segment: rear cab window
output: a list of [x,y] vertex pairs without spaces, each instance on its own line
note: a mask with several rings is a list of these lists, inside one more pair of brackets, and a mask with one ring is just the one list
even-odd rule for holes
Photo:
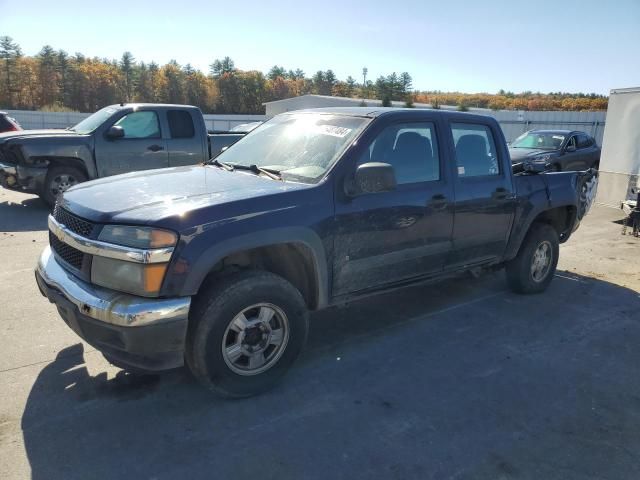
[[193,138],[195,134],[195,130],[193,120],[191,114],[184,110],[169,110],[167,113],[167,117],[171,138],[175,139],[178,138]]
[[457,174],[458,178],[465,178],[491,176],[497,176],[501,174],[501,167],[498,159],[495,140],[493,134],[492,129],[487,125],[476,123],[451,123],[451,130],[455,151]]

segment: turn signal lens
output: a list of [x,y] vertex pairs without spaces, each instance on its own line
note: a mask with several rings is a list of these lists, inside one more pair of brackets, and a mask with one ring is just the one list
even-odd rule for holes
[[144,268],[144,289],[146,293],[153,294],[159,292],[161,286],[164,278],[167,267],[167,264],[153,264],[151,265],[146,265]]

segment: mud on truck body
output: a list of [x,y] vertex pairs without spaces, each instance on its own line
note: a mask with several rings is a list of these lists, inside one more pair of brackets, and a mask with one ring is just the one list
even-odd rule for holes
[[57,306],[63,321],[116,365],[133,370],[158,371],[186,365],[204,385],[221,394],[233,397],[253,395],[270,387],[289,369],[304,345],[308,330],[308,312],[407,285],[430,282],[466,270],[505,268],[508,283],[516,292],[542,293],[553,279],[561,243],[566,242],[590,207],[598,180],[596,171],[541,173],[545,166],[532,163],[515,176],[499,123],[490,117],[431,110],[351,108],[314,110],[281,114],[261,126],[206,165],[132,173],[79,185],[64,193],[49,219],[50,243],[37,263],[36,278],[42,293]]

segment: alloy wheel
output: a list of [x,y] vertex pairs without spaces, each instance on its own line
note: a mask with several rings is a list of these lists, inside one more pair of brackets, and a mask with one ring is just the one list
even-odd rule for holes
[[229,324],[224,334],[222,342],[222,356],[227,366],[235,373],[246,376],[260,374],[272,367],[280,358],[284,352],[289,338],[289,322],[283,310],[274,305],[266,303],[259,303],[246,308],[236,315]]

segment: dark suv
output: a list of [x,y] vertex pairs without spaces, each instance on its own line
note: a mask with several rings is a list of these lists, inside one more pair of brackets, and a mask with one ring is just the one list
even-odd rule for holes
[[576,171],[599,167],[601,149],[597,145],[595,139],[584,132],[565,130],[531,130],[518,137],[509,146],[510,155],[516,171],[521,170],[524,161],[537,162],[545,165],[550,171]]

